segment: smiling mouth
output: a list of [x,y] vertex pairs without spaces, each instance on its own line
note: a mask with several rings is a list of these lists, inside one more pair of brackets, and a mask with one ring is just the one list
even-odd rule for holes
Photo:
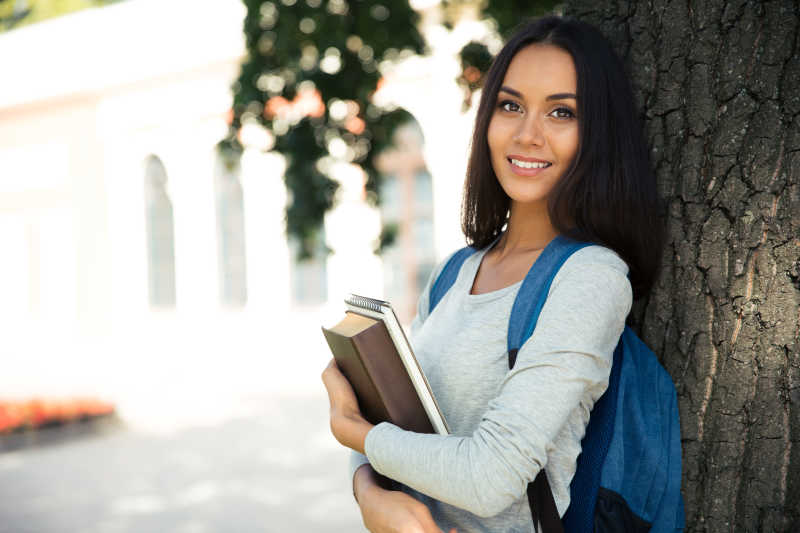
[[523,161],[513,158],[508,158],[508,161],[513,165],[522,169],[539,169],[546,168],[552,165],[551,163],[543,161]]

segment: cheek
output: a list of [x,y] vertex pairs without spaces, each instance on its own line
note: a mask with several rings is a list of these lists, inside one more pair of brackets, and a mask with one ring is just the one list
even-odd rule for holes
[[505,129],[502,124],[497,121],[493,120],[489,125],[487,132],[487,142],[490,152],[490,159],[494,161],[502,158],[506,148],[505,143],[506,134]]
[[557,145],[558,155],[562,162],[567,163],[572,161],[577,154],[579,141],[579,136],[577,127],[563,132],[558,136]]

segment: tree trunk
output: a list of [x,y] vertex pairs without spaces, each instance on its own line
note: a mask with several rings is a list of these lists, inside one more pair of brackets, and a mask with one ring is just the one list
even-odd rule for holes
[[564,13],[594,23],[611,38],[630,70],[639,104],[644,113],[653,162],[667,210],[668,236],[661,277],[650,298],[635,305],[634,317],[645,341],[655,350],[676,382],[680,402],[683,449],[683,491],[687,513],[687,531],[800,531],[800,47],[798,2],[788,1],[663,0],[598,2],[591,0],[571,0]]

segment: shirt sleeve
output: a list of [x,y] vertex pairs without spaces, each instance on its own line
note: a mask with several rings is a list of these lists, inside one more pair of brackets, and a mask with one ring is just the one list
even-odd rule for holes
[[504,377],[496,397],[490,401],[479,425],[470,436],[446,436],[408,432],[388,423],[380,423],[368,433],[365,444],[366,454],[375,470],[433,498],[485,517],[496,515],[524,496],[528,484],[545,465],[551,444],[573,411],[583,409],[587,415],[594,403],[606,389],[614,350],[622,333],[632,301],[631,286],[624,272],[606,264],[579,264],[570,268],[567,261],[555,279],[533,335],[520,349],[514,369]]

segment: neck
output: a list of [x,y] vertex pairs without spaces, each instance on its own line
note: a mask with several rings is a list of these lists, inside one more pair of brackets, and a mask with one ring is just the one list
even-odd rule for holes
[[558,233],[551,223],[548,212],[546,202],[534,205],[512,203],[508,226],[496,248],[504,255],[509,254],[530,252],[543,249]]

